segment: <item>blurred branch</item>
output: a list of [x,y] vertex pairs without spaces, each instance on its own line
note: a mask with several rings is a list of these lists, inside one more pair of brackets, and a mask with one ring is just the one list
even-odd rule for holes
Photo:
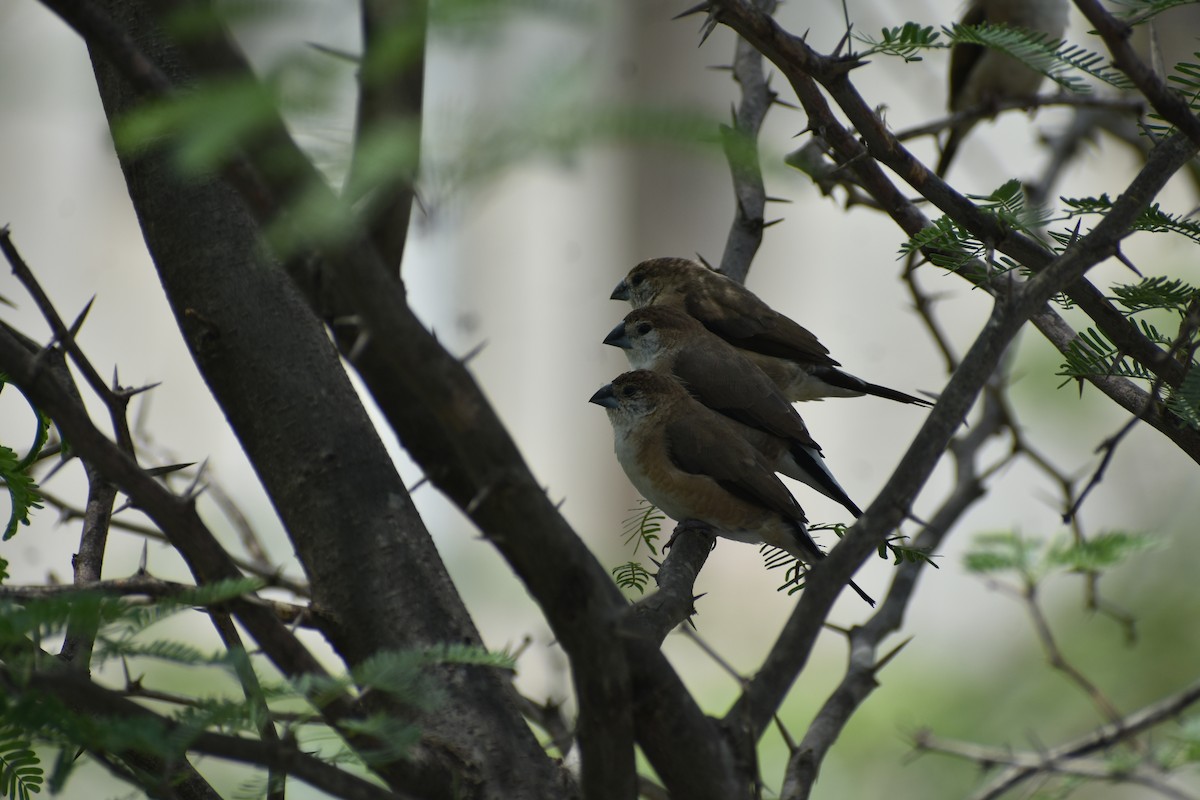
[[[1100,727],[1090,733],[1052,748],[1039,747],[1037,756],[1052,763],[1061,759],[1078,758],[1093,753],[1107,750],[1131,737],[1136,736],[1164,722],[1177,717],[1200,700],[1200,680],[1179,692],[1123,717],[1118,724],[1111,724]],[[987,786],[975,795],[976,800],[998,797],[1026,780],[1039,774],[1035,766],[1013,764],[1005,768],[989,782]]]
[[[721,126],[721,138],[733,181],[736,210],[719,268],[721,273],[740,283],[744,283],[754,257],[761,243],[765,222],[765,204],[767,200],[759,159],[758,138],[764,118],[777,97],[764,75],[762,54],[750,43],[738,36],[732,69],[734,81],[739,85],[741,97],[733,113],[732,126]],[[776,0],[754,0],[764,14],[773,14],[777,5]]]
[[[358,68],[359,89],[355,128],[355,144],[346,184],[366,193],[366,197],[348,197],[352,203],[365,199],[365,207],[362,212],[363,226],[384,265],[395,272],[402,262],[415,196],[415,170],[418,163],[425,73],[425,31],[427,27],[428,7],[426,0],[359,0],[364,51]],[[411,139],[411,146],[390,148],[411,158],[412,172],[401,171],[382,182],[370,172],[381,170],[364,158],[367,150],[383,136]]]
[[[294,745],[277,742],[266,742],[225,734],[187,731],[188,750],[238,762],[271,767],[345,800],[394,800],[413,796],[391,791],[300,751]],[[10,697],[17,698],[27,693],[52,696],[78,713],[101,718],[151,720],[162,730],[169,733],[178,729],[181,724],[156,714],[113,691],[101,687],[81,675],[60,670],[35,671],[31,674],[19,675],[6,667],[0,667],[0,683]],[[113,753],[120,757],[126,753]]]
[[[1142,786],[1173,800],[1195,800],[1196,796],[1171,786],[1153,766],[1140,765],[1130,766],[1119,765],[1107,760],[1051,755],[1046,753],[1015,751],[1008,747],[992,747],[938,738],[922,730],[914,736],[914,745],[917,749],[952,755],[975,762],[985,769],[998,766],[1041,774],[1060,774],[1086,778],[1107,783],[1126,783]],[[1004,792],[990,787],[972,795],[972,800],[995,800]]]

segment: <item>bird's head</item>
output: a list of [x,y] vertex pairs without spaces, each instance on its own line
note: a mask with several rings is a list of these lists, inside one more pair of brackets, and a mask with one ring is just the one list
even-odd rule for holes
[[635,370],[622,374],[593,394],[589,401],[605,408],[614,425],[621,421],[635,422],[665,409],[680,398],[688,398],[687,392],[679,382],[673,378],[645,370]]
[[671,356],[691,339],[704,334],[703,325],[681,310],[665,306],[654,305],[632,310],[604,339],[604,343],[624,349],[633,369],[658,369],[663,361]]
[[646,260],[635,266],[617,286],[610,297],[617,300],[626,300],[636,309],[654,304],[663,305],[682,305],[685,290],[696,280],[698,274],[710,272],[706,267],[688,259],[668,257]]

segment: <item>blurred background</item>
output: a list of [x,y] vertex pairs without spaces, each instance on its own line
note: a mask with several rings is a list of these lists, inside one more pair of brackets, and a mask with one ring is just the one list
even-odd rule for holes
[[[727,71],[735,39],[721,27],[699,48],[699,16],[671,21],[689,2],[551,3],[464,31],[442,31],[432,41],[427,79],[426,178],[403,273],[413,305],[452,353],[485,345],[470,366],[552,497],[604,565],[647,557],[622,541],[623,522],[638,501],[613,458],[609,422],[586,398],[626,367],[623,355],[600,341],[628,309],[607,296],[631,266],[648,257],[675,255],[719,261],[735,204],[720,150],[661,137],[559,132],[600,109],[634,106],[725,121],[738,95]],[[178,336],[130,207],[82,43],[35,0],[10,0],[0,7],[0,220],[67,319],[97,297],[80,340],[101,373],[118,368],[122,385],[162,382],[134,411],[160,462],[201,461],[263,535],[275,560],[301,574],[275,515]],[[913,641],[887,669],[823,767],[817,797],[963,797],[982,780],[974,765],[937,755],[914,757],[907,736],[926,726],[941,736],[1028,749],[1078,736],[1102,722],[1084,695],[1046,665],[1022,606],[961,566],[974,535],[1002,530],[1048,539],[1064,533],[1058,490],[1024,460],[999,472],[924,575],[904,628]],[[908,392],[939,392],[948,376],[900,280],[900,231],[879,212],[843,208],[781,162],[806,124],[801,112],[772,109],[761,139],[767,194],[788,200],[767,209],[783,221],[768,229],[747,286],[816,333],[850,373]],[[1126,439],[1081,515],[1088,531],[1147,531],[1161,544],[1102,582],[1104,597],[1138,619],[1134,647],[1113,620],[1084,612],[1082,580],[1063,576],[1046,586],[1052,623],[1066,653],[1125,713],[1190,683],[1200,662],[1193,541],[1200,504],[1196,467],[1155,431],[1141,426]],[[489,648],[523,648],[517,682],[533,698],[570,698],[565,660],[532,602],[490,545],[430,486],[413,495]],[[292,118],[297,136],[336,181],[352,134],[354,73],[305,44],[358,51],[357,5],[347,0],[294,0],[238,25],[239,40],[264,70],[296,58],[321,61],[309,107]],[[1086,480],[1098,464],[1096,449],[1127,417],[1094,390],[1060,385],[1058,354],[1029,330],[1013,354],[1014,409],[1029,439],[1068,474]],[[753,546],[721,541],[698,582],[696,632],[744,675],[758,666],[794,604]],[[884,484],[924,419],[923,410],[870,397],[805,404],[801,411],[845,489],[865,508]],[[1050,109],[1031,117],[1018,111],[979,125],[960,154],[950,181],[964,192],[988,193],[1010,177],[1036,178],[1046,162],[1040,139],[1065,124],[1066,112]],[[914,64],[883,58],[853,74],[857,88],[899,130],[943,115],[945,50]],[[78,528],[48,507],[0,549],[17,584],[69,579]],[[1100,138],[1064,172],[1057,195],[1119,194],[1138,166],[1126,149]],[[959,354],[966,351],[991,304],[963,280],[925,266],[924,283]],[[843,672],[845,639],[829,631],[784,708],[782,718],[797,739]],[[687,638],[675,634],[665,644],[672,661],[709,712],[722,715],[739,691],[737,682]],[[885,4],[850,1],[847,10],[856,30],[870,33],[911,20],[940,26],[962,13],[957,0],[906,0]],[[777,18],[820,51],[831,52],[846,30],[841,2],[816,0],[784,5]],[[1135,237],[1126,253],[1148,273],[1195,277],[1195,247],[1180,237]],[[8,272],[0,278],[4,320],[44,341],[48,329]],[[22,449],[34,430],[28,410],[11,390],[0,397],[0,442]],[[1159,26],[1168,64],[1191,53],[1199,26],[1193,14]],[[143,539],[116,532],[105,565],[106,578],[131,574],[141,557]],[[67,785],[66,798],[116,796],[126,791],[97,769]],[[774,730],[764,738],[763,771],[769,792],[778,790],[787,748]],[[833,502],[797,485],[794,491],[814,522],[850,522]],[[919,518],[937,508],[953,477],[943,464],[912,509]],[[186,572],[167,547],[150,543],[147,567],[158,577],[185,579]],[[44,489],[80,504],[85,483],[76,464],[56,475]],[[875,559],[855,579],[878,598],[888,589],[890,563]],[[1176,183],[1160,198],[1165,209],[1185,214],[1198,203],[1190,184]],[[867,609],[851,595],[840,600],[831,621],[847,627],[867,619]],[[162,634],[217,646],[201,620]],[[410,486],[421,477],[382,424],[380,428]],[[1091,274],[1099,285],[1134,279],[1123,266],[1106,263]],[[246,772],[204,761],[201,770],[236,785]],[[1090,785],[1076,797],[1136,797],[1131,791]],[[151,664],[152,679],[165,687],[188,677]],[[209,521],[237,548],[229,523],[210,504]],[[1087,25],[1075,14],[1066,37],[1084,43]],[[927,138],[911,145],[929,164],[937,155]],[[772,85],[791,101],[785,80]]]

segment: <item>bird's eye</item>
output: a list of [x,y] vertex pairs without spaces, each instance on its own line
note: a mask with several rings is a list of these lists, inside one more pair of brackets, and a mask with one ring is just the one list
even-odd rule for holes
[[631,285],[636,286],[640,285],[644,279],[642,275],[634,275],[630,281]]
[[652,325],[646,322],[642,322],[636,326],[636,330],[639,335],[645,335],[649,333],[652,329]]
[[635,387],[627,385],[627,386],[622,387],[622,394],[626,397],[631,397],[637,394],[637,390]]

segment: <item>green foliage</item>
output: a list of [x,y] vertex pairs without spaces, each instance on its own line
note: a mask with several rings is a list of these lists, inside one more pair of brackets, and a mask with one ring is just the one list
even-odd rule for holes
[[1111,5],[1122,8],[1119,15],[1138,24],[1146,22],[1162,12],[1174,7],[1185,5],[1195,4],[1198,0],[1111,0]]
[[1101,534],[1085,540],[1062,536],[1047,542],[1015,532],[999,532],[978,535],[964,559],[966,570],[980,574],[1016,573],[1026,585],[1033,585],[1053,572],[1100,572],[1122,564],[1132,555],[1143,551],[1155,545],[1155,541],[1146,535],[1118,531]]
[[1180,279],[1170,279],[1164,276],[1153,276],[1145,278],[1137,283],[1112,287],[1116,297],[1110,298],[1126,309],[1127,314],[1156,309],[1166,309],[1181,312],[1198,296],[1198,289]]
[[926,50],[948,48],[950,44],[939,41],[941,33],[935,30],[933,26],[922,26],[913,22],[907,22],[902,26],[882,29],[880,39],[873,39],[869,36],[855,34],[856,39],[868,45],[869,49],[858,55],[865,57],[878,53],[902,58],[907,62],[922,61],[920,53]]
[[956,44],[973,44],[1003,52],[1048,77],[1065,90],[1075,93],[1087,93],[1092,89],[1082,77],[1073,73],[1082,73],[1117,88],[1132,88],[1132,83],[1124,74],[1110,67],[1106,56],[1043,34],[1001,25],[956,25],[942,28],[940,33],[929,27],[909,21],[902,26],[883,29],[878,40],[865,35],[854,37],[869,46],[862,56],[869,56],[877,53],[901,58],[908,62],[921,61],[920,53],[929,50],[946,48]]
[[29,800],[30,796],[39,793],[44,779],[44,773],[37,755],[31,748],[31,743],[21,732],[11,727],[0,728],[0,794],[13,800]]
[[139,106],[114,121],[113,137],[118,150],[132,154],[169,144],[179,168],[185,175],[201,175],[217,170],[237,148],[273,124],[280,101],[278,93],[266,84],[252,79],[208,81],[196,86],[190,91]]
[[[35,417],[35,429],[33,442],[24,457],[18,457],[17,452],[0,444],[0,477],[10,497],[10,515],[0,539],[6,542],[15,535],[19,525],[28,525],[31,510],[42,508],[41,502],[42,498],[30,471],[38,459],[48,439],[50,419],[29,402],[30,407]],[[0,559],[0,583],[7,578],[7,561]],[[0,390],[8,383],[7,376],[0,372]]]
[[[941,216],[902,245],[900,250],[901,258],[922,249],[935,266],[955,271],[975,261],[987,260],[993,255],[992,248],[947,216]],[[1013,178],[988,195],[967,195],[981,212],[992,217],[1003,226],[1033,235],[1048,220],[1044,213],[1028,208],[1020,181]],[[1017,266],[1009,258],[1002,256],[992,263],[1002,272]]]
[[630,561],[611,569],[615,581],[620,588],[628,590],[635,590],[640,594],[644,593],[645,588],[653,577],[651,573],[637,561]]
[[[1176,64],[1172,73],[1167,76],[1167,81],[1173,85],[1187,101],[1192,113],[1200,112],[1200,64],[1189,62],[1181,62]],[[1156,122],[1147,124],[1147,131],[1159,137],[1165,137],[1175,133],[1174,124],[1168,124],[1162,116],[1152,112],[1147,116]],[[1194,56],[1200,58],[1200,53],[1195,53]]]
[[[115,754],[135,750],[166,759],[179,759],[199,733],[208,731],[256,736],[266,722],[262,707],[241,695],[189,697],[163,718],[81,715],[44,692],[25,685],[22,676],[59,665],[36,646],[40,639],[63,634],[68,623],[85,619],[97,629],[96,661],[108,658],[165,660],[195,668],[215,667],[236,677],[235,665],[246,662],[244,652],[208,654],[189,644],[143,637],[147,625],[194,604],[217,605],[258,586],[258,581],[229,581],[222,584],[196,588],[162,603],[168,609],[153,614],[120,598],[89,593],[0,606],[0,645],[6,653],[6,665],[17,682],[0,700],[0,787],[8,797],[24,800],[41,788],[45,772],[31,749],[35,740],[60,749],[50,784],[60,788],[70,776],[78,750]],[[434,712],[443,699],[439,684],[433,680],[433,669],[450,666],[513,669],[516,662],[511,654],[490,652],[477,646],[456,643],[377,654],[356,666],[349,675],[261,680],[262,694],[271,706],[303,700],[308,711],[291,712],[292,724],[332,734],[320,721],[317,708],[336,691],[354,694],[382,691],[413,712]],[[344,748],[330,758],[335,761],[350,761],[371,767],[406,757],[421,733],[409,718],[379,715],[347,723],[342,733],[370,734],[381,744],[377,749],[357,755]]]
[[1001,25],[957,25],[943,29],[953,42],[980,45],[1006,54],[1048,77],[1066,91],[1074,93],[1086,93],[1091,91],[1089,84],[1072,71],[1081,72],[1117,88],[1127,88],[1132,85],[1122,73],[1104,66],[1109,61],[1106,57],[1046,35]]
[[[659,555],[658,542],[661,537],[662,523],[667,517],[653,505],[644,499],[639,498],[638,506],[631,510],[632,514],[623,521],[622,537],[626,546],[632,543],[634,555],[644,545],[652,557]],[[639,563],[631,560],[610,570],[618,587],[628,590],[636,590],[639,594],[643,593],[653,576],[646,568]]]
[[1195,429],[1200,429],[1200,370],[1194,366],[1186,372],[1183,380],[1178,388],[1169,391],[1165,400],[1166,407],[1186,424]]
[[[778,587],[777,591],[786,591],[790,596],[804,588],[804,576],[807,570],[797,559],[786,551],[771,545],[763,544],[760,548],[767,570],[786,568],[784,583]],[[929,551],[903,544],[909,537],[901,535],[895,535],[888,538],[878,549],[878,557],[885,559],[891,559],[894,566],[905,562],[916,563],[925,563],[935,568],[939,568]],[[810,532],[831,531],[840,539],[846,534],[847,526],[840,524],[815,524],[809,526]]]
[[632,542],[635,555],[639,547],[644,544],[652,556],[659,555],[656,543],[660,538],[662,522],[667,517],[652,504],[643,499],[639,499],[639,507],[629,510],[634,513],[623,521],[623,533],[624,541],[627,546]]
[[1076,338],[1070,342],[1068,350],[1064,355],[1065,361],[1056,374],[1067,378],[1060,387],[1072,381],[1088,377],[1110,376],[1149,381],[1153,380],[1153,374],[1138,361],[1127,357],[1100,332],[1092,327],[1079,332]]
[[[1200,378],[1193,377],[1195,361],[1191,356],[1200,344],[1200,333],[1190,321],[1200,297],[1200,290],[1185,280],[1152,275],[1133,283],[1116,285],[1110,298],[1147,339],[1179,358],[1187,358],[1189,368],[1179,388],[1166,387],[1166,407],[1189,426],[1200,428]],[[1090,328],[1082,332],[1071,345],[1058,374],[1070,380],[1096,376],[1115,376],[1155,383],[1155,375],[1140,363],[1128,357],[1100,331]],[[1158,204],[1152,204],[1140,212],[1131,227],[1133,231],[1176,234],[1200,245],[1200,221],[1163,211]],[[1065,219],[1109,213],[1114,201],[1105,193],[1097,197],[1061,198],[1066,210]],[[1159,329],[1163,311],[1175,316],[1177,333],[1169,335]],[[1074,232],[1060,231],[1050,234],[1064,247],[1076,237]],[[1146,316],[1159,314],[1154,322]]]
[[[1174,233],[1185,237],[1200,245],[1200,223],[1185,216],[1171,214],[1162,210],[1159,204],[1155,203],[1144,208],[1137,216],[1131,226],[1131,230],[1155,233]],[[1113,202],[1106,193],[1096,197],[1074,198],[1061,198],[1066,210],[1065,220],[1088,215],[1104,215],[1113,209]],[[1066,245],[1074,234],[1060,233],[1054,238]]]

